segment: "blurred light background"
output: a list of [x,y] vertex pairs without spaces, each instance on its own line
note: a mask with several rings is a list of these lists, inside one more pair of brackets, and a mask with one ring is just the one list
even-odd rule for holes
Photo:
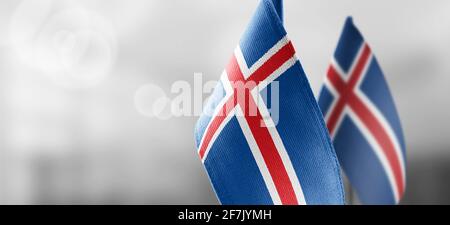
[[[195,149],[193,131],[196,117],[170,117],[161,112],[162,117],[155,119],[148,110],[150,102],[168,92],[172,83],[184,79],[192,84],[194,72],[202,72],[207,80],[217,80],[256,6],[258,0],[78,0],[2,0],[0,7],[0,204],[83,204],[218,204]],[[346,17],[351,14],[374,50],[384,70],[396,101],[405,132],[408,149],[408,184],[404,204],[450,204],[450,62],[450,2],[446,0],[377,0],[285,0],[286,29],[296,48],[314,91],[317,94]]]

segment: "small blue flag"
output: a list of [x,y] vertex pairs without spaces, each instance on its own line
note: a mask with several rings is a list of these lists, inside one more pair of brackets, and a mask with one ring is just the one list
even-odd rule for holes
[[406,178],[405,169],[405,143],[399,117],[396,110],[395,105],[382,71],[369,46],[353,23],[352,19],[348,18],[346,22],[322,89],[319,98],[319,104],[323,113],[341,165],[350,182],[355,189],[361,202],[365,204],[394,204],[399,202],[405,190],[405,182]]
[[205,167],[218,198],[222,204],[344,204],[343,186],[340,175],[340,168],[320,110],[301,65],[295,55],[294,47],[287,36],[280,17],[271,0],[261,0],[257,9],[241,40],[198,121],[195,131],[198,153]]

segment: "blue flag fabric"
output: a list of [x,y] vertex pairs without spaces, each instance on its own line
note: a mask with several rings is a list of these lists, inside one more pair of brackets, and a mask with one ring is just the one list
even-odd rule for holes
[[254,15],[228,64],[196,125],[195,136],[199,156],[205,167],[218,198],[222,204],[344,204],[344,196],[340,173],[340,168],[320,110],[301,65],[296,57],[294,48],[286,33],[272,0],[261,0]]
[[350,18],[348,18],[345,25],[322,89],[319,98],[319,104],[321,108],[337,153],[340,163],[363,204],[394,204],[399,202],[404,192],[406,176],[405,171],[405,143],[399,117],[396,110],[395,105],[382,71],[376,59],[367,43]]
[[283,23],[284,17],[283,4],[283,0],[272,0],[274,7],[278,15],[278,18],[279,16],[281,22]]

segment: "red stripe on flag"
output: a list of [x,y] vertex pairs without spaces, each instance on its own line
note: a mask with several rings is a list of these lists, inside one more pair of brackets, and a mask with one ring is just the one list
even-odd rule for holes
[[349,105],[369,130],[374,137],[377,142],[380,146],[386,157],[393,172],[395,179],[399,198],[403,194],[404,190],[403,176],[399,157],[396,153],[394,145],[391,139],[381,124],[376,117],[370,110],[356,95],[352,95],[349,100]]
[[204,134],[204,137],[200,145],[199,153],[200,159],[204,160],[203,159],[206,153],[206,151],[213,137],[230,112],[231,112],[229,105],[233,104],[233,109],[235,104],[233,101],[235,100],[233,98],[229,98],[227,101],[215,117],[213,118]]
[[265,63],[260,67],[252,74],[250,76],[247,81],[253,81],[257,83],[259,83],[263,81],[269,77],[273,72],[279,68],[288,60],[294,56],[295,52],[295,50],[291,42],[289,42],[284,46],[277,52]]
[[[256,103],[250,93],[250,90],[244,88],[240,89],[234,87],[235,92],[234,97],[235,99],[242,108],[244,116],[250,128],[252,134],[262,155],[276,188],[282,204],[298,204],[294,189],[280,155],[269,131],[266,126]],[[245,82],[244,77],[239,68],[236,58],[233,58],[226,70],[230,80],[239,81],[239,76],[241,81]],[[240,98],[237,96],[245,94],[247,98]],[[250,115],[251,111],[256,111],[256,115]]]
[[339,98],[335,108],[333,110],[327,122],[327,126],[331,135],[333,135],[338,122],[345,107],[345,106],[349,99],[349,96],[353,94],[353,90],[362,74],[362,73],[369,58],[370,54],[370,49],[368,45],[364,45],[362,54],[358,60],[356,65],[350,76],[348,83],[344,82],[343,80],[333,67],[331,66],[328,72],[328,78],[333,86],[339,93]]
[[331,65],[327,75],[330,82],[339,94],[339,99],[334,109],[333,109],[327,122],[327,126],[329,130],[330,134],[334,134],[339,119],[346,105],[349,105],[351,108],[369,130],[381,148],[388,161],[389,165],[393,172],[398,192],[397,194],[399,197],[403,194],[404,190],[403,176],[399,157],[396,153],[394,145],[391,139],[384,128],[372,112],[355,93],[354,90],[366,67],[371,53],[369,46],[366,43],[363,47],[363,52],[358,60],[355,68],[350,76],[350,80],[346,83]]

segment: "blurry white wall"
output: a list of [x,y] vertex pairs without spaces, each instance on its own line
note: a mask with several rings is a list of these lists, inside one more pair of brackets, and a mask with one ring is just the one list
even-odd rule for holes
[[[195,71],[203,73],[206,80],[217,80],[257,4],[258,0],[171,0],[78,0],[2,0],[0,4],[0,152],[0,203],[144,203],[217,204],[216,199],[196,152],[193,137],[194,117],[173,118],[162,120],[146,116],[139,102],[151,101],[151,95],[137,95],[137,91],[150,84],[169,91],[171,83],[184,79],[192,84]],[[450,203],[449,182],[450,164],[450,119],[450,63],[450,2],[445,0],[426,1],[422,0],[375,1],[363,0],[285,0],[285,25],[307,74],[313,89],[317,94],[346,17],[351,15],[372,47],[380,62],[395,98],[402,122],[408,147],[408,188],[405,203]]]

